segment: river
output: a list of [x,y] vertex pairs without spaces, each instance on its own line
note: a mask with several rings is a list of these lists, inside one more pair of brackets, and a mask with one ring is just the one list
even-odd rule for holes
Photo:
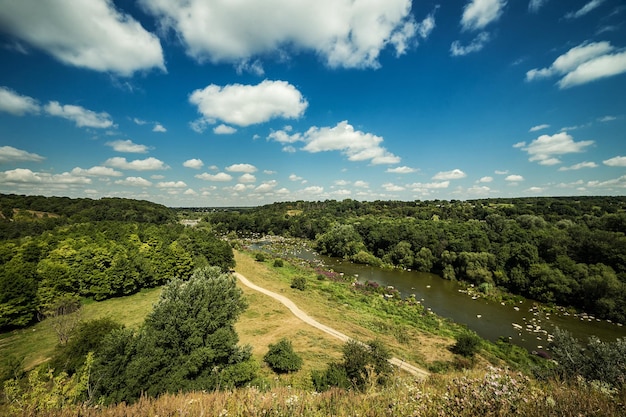
[[626,337],[626,327],[581,314],[577,315],[564,312],[545,313],[538,302],[527,300],[513,304],[504,304],[466,293],[458,283],[444,279],[435,274],[394,269],[390,270],[353,263],[339,259],[319,255],[309,250],[303,248],[290,251],[290,256],[321,263],[337,272],[356,277],[360,282],[373,281],[384,286],[392,286],[400,292],[403,297],[415,296],[424,306],[440,316],[466,326],[485,339],[495,341],[501,337],[510,338],[511,342],[530,350],[548,350],[548,345],[555,327],[567,330],[580,340],[586,342],[589,337],[594,335],[605,341],[614,341],[620,337]]

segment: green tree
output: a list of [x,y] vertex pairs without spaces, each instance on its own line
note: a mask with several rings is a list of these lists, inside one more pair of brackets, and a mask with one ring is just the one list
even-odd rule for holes
[[344,225],[338,224],[334,226],[327,232],[319,236],[316,240],[316,246],[321,253],[343,258],[349,258],[355,255],[361,250],[365,250],[365,246],[363,242],[362,238],[352,225]]
[[297,371],[301,369],[303,362],[302,358],[294,352],[291,341],[284,338],[277,343],[269,345],[269,349],[264,357],[264,361],[277,373],[288,373]]

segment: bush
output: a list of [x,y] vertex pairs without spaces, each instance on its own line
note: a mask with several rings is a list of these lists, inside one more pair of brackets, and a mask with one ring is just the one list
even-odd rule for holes
[[451,349],[452,352],[459,355],[470,358],[473,357],[480,347],[481,341],[480,337],[473,333],[464,333],[459,336],[455,345]]
[[292,343],[283,337],[277,344],[269,344],[269,350],[264,357],[264,361],[272,368],[272,370],[278,373],[285,373],[294,372],[300,370],[303,362],[302,358],[293,351]]
[[273,265],[274,267],[278,267],[279,268],[284,266],[283,260],[281,259],[275,259]]
[[255,254],[255,260],[259,262],[264,262],[266,258],[264,254],[259,252]]
[[301,291],[307,290],[306,289],[307,285],[307,281],[305,277],[295,277],[292,282],[291,284],[291,288],[297,289]]

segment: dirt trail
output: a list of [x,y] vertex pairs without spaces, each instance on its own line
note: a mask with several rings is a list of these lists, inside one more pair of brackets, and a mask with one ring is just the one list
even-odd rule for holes
[[[232,274],[244,285],[252,289],[275,299],[284,305],[298,318],[308,324],[344,342],[348,342],[351,338],[344,334],[315,320],[303,311],[297,307],[295,303],[288,298],[284,296],[266,289],[255,284],[239,273],[235,272]],[[429,372],[414,366],[400,359],[393,357],[389,361],[400,369],[418,377],[425,378],[429,376]]]

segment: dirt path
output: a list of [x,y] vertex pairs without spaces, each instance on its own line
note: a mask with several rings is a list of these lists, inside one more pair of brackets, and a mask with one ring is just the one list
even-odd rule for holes
[[[351,338],[344,334],[315,320],[303,311],[297,307],[295,303],[288,298],[259,286],[253,283],[239,273],[235,272],[232,274],[244,285],[252,289],[275,299],[284,305],[298,318],[308,324],[331,335],[332,336],[339,339],[344,342],[348,342]],[[429,372],[414,366],[400,359],[393,357],[389,361],[400,369],[419,377],[424,378],[430,376]]]

